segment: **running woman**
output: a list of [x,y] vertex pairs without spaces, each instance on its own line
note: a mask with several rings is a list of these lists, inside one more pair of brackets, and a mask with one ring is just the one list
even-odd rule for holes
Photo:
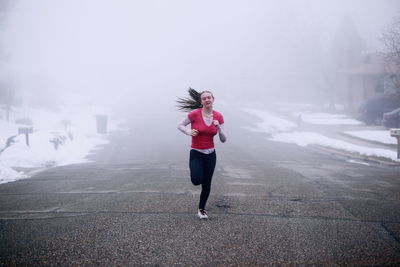
[[[210,91],[204,91],[200,93],[189,87],[189,94],[191,98],[181,98],[177,101],[179,109],[186,111],[190,111],[188,115],[178,124],[178,129],[187,135],[192,136],[192,142],[191,146],[189,164],[191,180],[192,184],[196,186],[201,184],[202,188],[200,198],[197,215],[201,219],[208,219],[205,209],[206,203],[210,193],[211,187],[211,183],[216,163],[216,155],[213,138],[217,133],[221,142],[225,142],[227,138],[224,129],[224,119],[221,113],[213,110],[214,96]],[[187,129],[187,124],[191,124],[191,129]]]

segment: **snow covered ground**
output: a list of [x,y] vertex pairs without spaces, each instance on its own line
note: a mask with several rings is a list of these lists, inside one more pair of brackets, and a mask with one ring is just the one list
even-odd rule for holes
[[[398,162],[396,149],[366,147],[358,145],[338,139],[326,136],[318,132],[302,131],[297,125],[290,121],[272,113],[264,110],[259,110],[247,108],[243,108],[242,110],[263,120],[255,125],[257,126],[248,130],[265,132],[271,134],[269,140],[279,142],[292,143],[301,146],[318,145],[355,153],[362,155],[380,157],[390,159]],[[293,116],[293,120],[298,122],[304,122],[315,125],[321,125],[322,128],[327,125],[331,126],[338,125],[360,125],[361,123],[342,114],[333,114],[305,111],[297,112],[293,111],[287,103],[284,107],[285,111],[290,111],[291,116]],[[397,144],[396,139],[390,136],[389,130],[359,130],[357,131],[344,131],[343,133],[359,138],[384,144]],[[296,109],[296,106],[291,107]]]
[[[73,107],[59,112],[52,112],[41,109],[25,109],[13,110],[9,122],[5,122],[4,113],[0,108],[0,183],[10,182],[29,177],[27,173],[15,169],[28,168],[37,169],[76,163],[88,162],[87,155],[98,146],[108,143],[107,134],[97,134],[95,115],[101,113],[111,116],[109,110],[97,107]],[[299,117],[301,113],[301,121],[311,124],[324,126],[345,125],[359,125],[360,123],[342,114],[330,114],[310,111],[304,112],[304,108],[313,108],[306,106],[302,106],[303,110],[299,112],[291,111],[289,105],[285,105],[285,109],[293,116],[291,120],[284,116],[279,116],[265,110],[246,108],[242,110],[263,120],[248,130],[265,132],[271,134],[268,140],[295,144],[300,146],[319,145],[356,153],[367,156],[374,156],[387,158],[398,162],[396,149],[374,148],[361,146],[345,141],[329,137],[317,132],[302,130],[299,126]],[[344,134],[371,141],[387,144],[396,144],[396,138],[390,137],[389,130],[359,130],[357,131],[343,131]],[[25,135],[18,135],[19,127],[33,127],[33,133],[29,135],[29,146],[26,145]],[[109,120],[108,125],[108,131],[116,130],[121,122]]]
[[342,114],[338,114],[316,113],[302,113],[298,115],[300,115],[302,120],[303,121],[310,124],[325,125],[362,125],[362,122],[359,121],[354,119],[348,118],[346,115]]
[[[75,107],[61,112],[51,112],[47,110],[39,109],[19,109],[12,112],[9,122],[6,122],[4,116],[0,120],[0,183],[9,182],[28,177],[26,173],[14,169],[29,168],[37,169],[77,163],[88,162],[86,156],[97,146],[107,143],[107,134],[98,134],[96,130],[96,120],[95,115],[101,113],[110,116],[109,110],[98,107]],[[33,127],[33,133],[28,135],[29,139],[29,147],[26,143],[26,138],[24,134],[18,134],[18,127]],[[118,128],[118,122],[109,119],[107,127],[108,132]]]
[[379,157],[388,158],[395,161],[397,160],[397,152],[387,149],[366,147],[353,144],[353,143],[348,142],[337,139],[327,137],[319,133],[311,132],[290,132],[286,133],[273,134],[270,140],[296,144],[300,146],[317,145],[334,148],[367,156],[375,156]]
[[263,122],[259,123],[258,123],[256,128],[249,128],[250,130],[259,131],[263,131],[269,133],[273,133],[277,132],[288,131],[291,129],[296,127],[297,125],[294,123],[285,119],[280,118],[265,111],[249,108],[242,108],[244,111],[259,118],[263,119]]
[[397,143],[397,139],[390,136],[390,132],[387,130],[364,130],[362,131],[346,131],[343,133],[353,136],[363,139],[371,141],[378,142],[385,144],[391,144],[396,145]]

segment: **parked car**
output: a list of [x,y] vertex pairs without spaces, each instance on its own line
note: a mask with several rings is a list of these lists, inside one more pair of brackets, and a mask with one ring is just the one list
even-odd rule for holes
[[395,109],[390,112],[384,113],[383,116],[382,124],[386,127],[391,128],[400,128],[400,107],[396,109]]
[[369,99],[362,103],[359,108],[359,113],[358,120],[362,121],[368,125],[375,124],[381,125],[383,114],[392,111],[400,106],[400,99],[398,95],[386,95],[381,97]]

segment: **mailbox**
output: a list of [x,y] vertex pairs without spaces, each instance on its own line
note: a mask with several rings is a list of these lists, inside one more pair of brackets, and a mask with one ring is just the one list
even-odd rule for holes
[[397,138],[398,147],[397,148],[397,159],[400,159],[400,128],[394,128],[390,129],[390,135],[393,137]]
[[29,134],[33,133],[33,127],[22,127],[18,128],[18,134],[25,134],[26,140],[26,145],[29,146]]
[[28,134],[33,133],[33,127],[22,127],[18,128],[18,134]]
[[392,128],[394,129],[390,129],[390,135],[393,137],[400,137],[400,128]]

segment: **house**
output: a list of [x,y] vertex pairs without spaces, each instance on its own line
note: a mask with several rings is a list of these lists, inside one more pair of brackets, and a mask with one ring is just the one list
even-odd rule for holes
[[356,113],[358,108],[361,103],[368,99],[373,98],[392,93],[398,89],[394,86],[393,79],[400,77],[400,75],[395,66],[386,64],[385,61],[385,53],[369,53],[365,55],[362,63],[356,66],[341,72],[345,75],[346,84],[343,89],[342,96],[343,94],[344,106],[349,113]]

